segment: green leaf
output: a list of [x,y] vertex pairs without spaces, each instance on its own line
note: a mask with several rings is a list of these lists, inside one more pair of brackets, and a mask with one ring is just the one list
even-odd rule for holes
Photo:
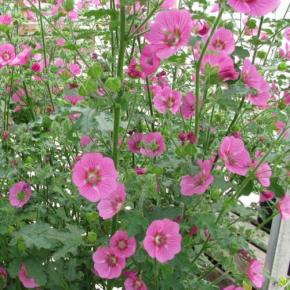
[[117,92],[120,91],[120,90],[122,86],[121,80],[119,78],[115,77],[110,77],[106,80],[105,84],[105,88],[113,92]]
[[88,75],[93,79],[99,79],[102,75],[103,71],[102,67],[100,63],[96,63],[94,64],[90,67],[88,71]]
[[237,46],[233,54],[238,56],[239,58],[243,59],[249,57],[250,55],[248,50],[242,47],[238,46]]
[[92,95],[96,93],[97,87],[97,83],[96,81],[92,79],[87,79],[82,85],[79,90],[79,94],[82,96]]
[[75,6],[74,0],[64,0],[63,7],[64,7],[66,11],[72,11],[74,8],[74,4]]
[[274,192],[276,196],[280,198],[284,196],[285,192],[285,191],[281,185],[279,183],[279,179],[275,177],[273,178],[271,178],[271,184],[269,188],[268,189]]
[[242,188],[241,195],[247,196],[251,194],[253,190],[253,187],[254,183],[251,179],[243,189]]
[[96,21],[97,20],[104,17],[110,16],[116,19],[118,15],[118,11],[111,9],[99,9],[97,10],[93,10],[87,11],[84,15],[84,16],[89,17],[95,17]]

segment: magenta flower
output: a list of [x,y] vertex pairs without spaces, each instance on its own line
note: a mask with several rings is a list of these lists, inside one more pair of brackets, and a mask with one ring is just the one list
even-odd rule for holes
[[75,95],[70,95],[63,97],[68,101],[74,106],[75,106],[79,103],[83,101],[85,99],[81,96]]
[[285,39],[288,41],[290,41],[290,27],[287,27],[284,31],[283,36],[284,34]]
[[162,134],[159,132],[152,132],[144,135],[142,139],[142,146],[140,150],[140,152],[143,156],[154,158],[152,157],[157,157],[163,154],[166,149],[165,143]]
[[13,22],[13,18],[12,16],[7,14],[2,14],[4,15],[0,15],[0,24],[5,25],[9,25]]
[[33,289],[34,288],[38,288],[39,286],[35,279],[33,278],[29,278],[28,275],[28,271],[26,266],[24,265],[26,264],[22,264],[19,271],[18,275],[19,279],[24,287],[27,288]]
[[193,95],[194,94],[190,92],[184,96],[183,99],[182,104],[180,108],[181,113],[184,119],[190,119],[194,116],[195,112],[195,96]]
[[66,39],[60,38],[56,40],[56,43],[57,45],[62,47],[65,46],[66,41],[64,40]]
[[210,27],[208,23],[206,21],[202,20],[195,20],[195,18],[192,22],[193,28],[192,27],[193,32],[198,34],[202,37],[206,37],[209,31],[210,31]]
[[80,139],[80,145],[81,147],[85,147],[91,143],[92,142],[92,138],[88,135],[82,135]]
[[135,272],[131,271],[129,272],[127,272],[123,274],[127,277],[124,283],[125,290],[147,290],[147,286],[146,285],[138,276]]
[[112,248],[108,247],[99,247],[94,253],[92,257],[94,264],[94,269],[96,272],[96,274],[105,279],[112,279],[120,277],[122,271],[125,267],[126,262],[124,258],[118,256],[116,252]]
[[181,105],[181,93],[172,89],[168,87],[165,87],[156,93],[153,99],[153,103],[156,110],[161,113],[165,113],[168,109],[169,110],[174,114],[178,112]]
[[234,136],[228,136],[230,137],[225,137],[222,141],[219,153],[220,158],[224,160],[225,164],[225,166],[230,172],[235,173],[239,175],[245,176],[247,173],[249,169],[251,162],[250,156],[244,145],[243,141],[241,139],[233,137]]
[[270,101],[271,95],[267,91],[259,93],[258,91],[255,93],[251,93],[247,95],[247,100],[253,105],[255,105],[261,108],[267,108],[268,104],[269,99]]
[[164,0],[161,5],[160,8],[167,9],[177,8],[176,7],[177,3],[177,0]]
[[0,69],[2,66],[9,65],[11,62],[15,57],[15,49],[13,45],[8,43],[3,43],[5,44],[0,44]]
[[239,77],[239,73],[235,70],[234,63],[232,59],[232,58],[227,55],[223,54],[207,54],[203,59],[201,67],[201,70],[204,75],[205,71],[205,68],[207,64],[211,66],[210,67],[219,69],[218,70],[218,75],[220,80],[224,81],[235,80]]
[[214,181],[214,177],[211,175],[212,161],[210,160],[198,160],[197,162],[201,169],[201,170],[197,175],[193,176],[189,175],[185,176],[183,176],[180,184],[181,190],[181,194],[186,196],[199,195],[203,194],[209,187],[212,183]]
[[128,152],[129,151],[135,153],[140,153],[142,138],[143,140],[143,134],[141,133],[135,133],[129,137],[127,143]]
[[150,25],[150,31],[144,35],[145,37],[155,49],[157,57],[161,59],[165,59],[176,53],[178,50],[187,44],[190,38],[190,34],[192,29],[192,21],[191,16],[189,12],[185,10],[181,10],[173,9],[174,10],[163,11],[159,12],[156,17],[155,21]]
[[103,197],[99,203],[98,202],[97,208],[99,212],[99,215],[104,219],[109,219],[111,218],[120,211],[124,204],[126,199],[126,195],[125,188],[124,184],[118,182],[117,189]]
[[2,289],[6,288],[7,284],[7,279],[8,275],[6,269],[4,267],[0,266],[0,287],[3,287],[0,289]]
[[284,197],[280,199],[277,205],[279,211],[283,220],[286,220],[290,219],[290,197],[289,195],[285,195]]
[[147,170],[146,168],[140,167],[135,167],[134,170],[135,171],[137,175],[142,175],[146,174]]
[[140,60],[140,64],[143,72],[145,76],[148,76],[156,72],[160,65],[160,58],[156,56],[155,52],[156,52],[155,48],[151,45],[146,45],[143,49],[141,53]]
[[217,29],[212,38],[209,44],[209,50],[216,51],[214,52],[220,53],[231,54],[235,49],[235,40],[232,32],[229,30],[225,28],[221,27],[222,28]]
[[69,69],[71,73],[75,76],[77,76],[81,74],[81,69],[79,65],[74,63],[73,63],[69,65]]
[[263,16],[275,10],[280,4],[280,0],[232,0],[228,0],[228,4],[237,12],[244,13],[248,14],[252,16]]
[[79,191],[81,195],[87,199],[92,202],[96,202],[105,196],[113,192],[117,187],[117,181],[118,173],[115,168],[113,160],[111,158],[105,157],[99,153],[86,153],[82,155],[80,160],[75,163],[72,174],[72,179],[73,183],[77,186]]
[[111,237],[110,242],[110,247],[114,250],[116,254],[120,257],[129,258],[127,257],[133,256],[136,250],[136,239],[133,237],[129,237],[127,232],[125,231],[119,230]]
[[[257,169],[255,173],[255,175],[257,179],[263,187],[268,187],[272,184],[271,183],[270,179],[272,175],[272,171],[271,168],[268,163],[262,163]],[[255,167],[258,165],[258,161],[256,161],[253,163],[253,167]]]
[[26,47],[19,53],[16,56],[11,62],[10,65],[15,66],[21,66],[25,65],[29,63],[31,57],[31,53],[32,49],[30,47]]
[[235,285],[231,285],[225,288],[222,289],[224,290],[242,290],[244,289],[240,287]]
[[9,201],[12,206],[16,208],[20,208],[27,204],[31,198],[32,194],[31,188],[29,184],[23,181],[20,181],[12,186],[9,191]]
[[271,191],[262,191],[260,195],[260,202],[263,203],[261,202],[266,202],[271,200],[275,197],[275,193]]
[[257,288],[261,288],[263,285],[265,281],[265,278],[262,272],[264,267],[262,263],[260,261],[256,260],[252,260],[250,263],[247,271],[248,277],[253,285],[253,286]]
[[127,70],[126,71],[129,77],[134,78],[132,79],[140,78],[142,75],[142,73],[140,65],[139,66],[135,58],[132,58],[129,65]]
[[164,263],[168,261],[173,259],[175,255],[181,251],[181,243],[182,237],[179,232],[180,228],[179,229],[179,224],[171,220],[167,219],[161,220],[156,220],[151,223],[147,229],[145,238],[143,242],[144,248],[150,257],[157,259],[160,263]]

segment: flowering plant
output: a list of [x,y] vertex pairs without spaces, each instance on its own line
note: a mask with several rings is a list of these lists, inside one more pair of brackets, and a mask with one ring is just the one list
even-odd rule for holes
[[[164,289],[212,289],[239,290],[245,282],[261,289],[268,273],[248,244],[255,236],[255,230],[246,230],[238,223],[260,217],[262,229],[278,213],[286,220],[290,217],[290,197],[286,194],[290,168],[285,157],[289,138],[289,44],[290,38],[286,20],[289,6],[278,20],[272,14],[283,5],[277,0],[221,0],[214,3],[201,0],[139,0],[77,0],[25,0],[21,1],[1,1],[0,30],[1,124],[0,176],[1,180],[0,213],[0,288],[73,289],[112,289],[119,286],[127,290]],[[219,267],[231,275],[231,281],[224,284],[209,277]],[[241,201],[250,194],[256,201],[246,208]],[[242,270],[240,260],[246,265]]]

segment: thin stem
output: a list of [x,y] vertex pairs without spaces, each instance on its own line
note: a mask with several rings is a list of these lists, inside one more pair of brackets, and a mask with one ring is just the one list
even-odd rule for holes
[[206,52],[208,46],[212,38],[215,31],[218,26],[222,16],[224,10],[224,6],[222,6],[218,15],[211,30],[210,34],[202,50],[199,58],[196,64],[196,73],[195,92],[195,132],[197,143],[198,141],[199,121],[199,103],[200,83],[200,71],[203,58]]
[[[262,27],[264,19],[264,18],[262,15],[260,22],[257,36],[258,40],[260,38]],[[258,49],[258,45],[256,43],[253,56],[252,60],[252,64],[256,63],[255,62],[256,57]]]

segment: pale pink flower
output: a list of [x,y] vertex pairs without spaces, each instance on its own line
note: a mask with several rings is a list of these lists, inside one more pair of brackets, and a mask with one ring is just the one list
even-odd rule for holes
[[232,59],[232,58],[227,55],[223,54],[207,54],[203,59],[201,67],[201,70],[204,75],[205,71],[206,64],[210,65],[211,69],[216,67],[218,69],[218,73],[219,79],[223,81],[234,80],[238,79],[239,75],[239,73],[235,70],[234,63]]
[[11,15],[5,14],[4,15],[0,15],[0,24],[5,25],[10,25],[13,21],[13,17]]
[[284,34],[285,39],[288,41],[290,41],[290,27],[287,27],[284,31],[283,36]]
[[289,91],[285,91],[284,94],[283,99],[286,106],[290,105],[290,92]]
[[182,238],[179,232],[180,230],[179,224],[168,219],[164,219],[162,220],[156,220],[151,223],[147,229],[145,238],[143,242],[144,248],[150,257],[157,259],[160,263],[164,263],[169,261],[173,259],[175,255],[181,251],[181,242]]
[[20,66],[25,65],[29,63],[31,56],[31,52],[33,50],[29,47],[27,47],[24,49],[19,53],[16,56],[11,62],[10,64],[13,66]]
[[87,199],[92,202],[96,202],[100,200],[100,199],[116,190],[118,184],[117,181],[118,173],[115,168],[113,160],[111,158],[105,157],[99,153],[86,153],[82,155],[80,160],[75,163],[72,174],[72,179],[73,183],[77,186],[80,194]]
[[248,270],[247,271],[248,277],[253,285],[253,286],[257,288],[261,288],[263,285],[265,281],[265,278],[262,271],[263,271],[263,263],[257,260],[252,260],[249,264]]
[[56,43],[57,45],[62,47],[65,46],[66,42],[65,40],[66,39],[60,38],[56,40]]
[[35,289],[33,288],[38,288],[39,286],[35,279],[33,278],[29,278],[28,276],[28,272],[27,268],[25,264],[22,264],[19,271],[18,275],[19,279],[24,287],[26,288]]
[[209,50],[216,51],[214,52],[220,53],[231,54],[235,49],[235,40],[232,32],[229,30],[225,28],[221,27],[222,28],[217,29],[212,38],[209,44]]
[[262,41],[266,41],[268,38],[268,34],[265,32],[261,32],[261,36],[260,37]]
[[70,95],[63,97],[66,98],[64,99],[70,102],[73,106],[75,106],[84,100],[84,97],[76,95]]
[[31,188],[29,184],[23,181],[20,181],[12,186],[9,191],[9,201],[12,206],[16,208],[20,208],[27,204],[31,198],[32,194]]
[[244,289],[240,287],[235,285],[231,285],[225,288],[222,289],[224,290],[242,290]]
[[81,74],[81,69],[79,65],[74,63],[73,63],[69,65],[69,69],[71,73],[75,76],[77,76]]
[[168,109],[169,110],[174,114],[178,112],[181,105],[181,101],[182,97],[181,93],[168,87],[165,87],[156,93],[153,99],[153,103],[156,110],[161,113],[165,113]]
[[68,15],[68,16],[72,22],[74,22],[78,21],[78,13],[75,11],[73,10],[69,12]]
[[275,193],[272,191],[262,191],[260,195],[260,202],[263,203],[261,202],[266,202],[271,200],[275,197]]
[[241,139],[233,137],[234,136],[228,136],[230,137],[225,137],[222,141],[220,148],[219,154],[220,158],[224,160],[225,164],[225,166],[230,172],[235,173],[239,175],[245,176],[247,173],[249,169],[251,162],[250,156],[244,145],[243,141]]
[[176,53],[180,49],[187,44],[189,40],[192,27],[192,21],[191,16],[189,12],[185,10],[180,10],[174,9],[172,10],[162,11],[158,13],[154,22],[150,26],[150,31],[144,35],[145,37],[150,43],[155,48],[156,54],[160,59],[165,59]]
[[134,255],[136,250],[137,242],[136,244],[136,239],[133,237],[129,237],[127,232],[125,231],[119,230],[111,237],[110,242],[110,246],[120,258],[121,257],[127,258]]
[[125,258],[119,257],[116,252],[112,248],[108,247],[99,247],[94,253],[92,257],[94,264],[94,269],[97,275],[105,279],[112,279],[120,277],[122,271],[125,267],[126,263]]
[[64,60],[61,58],[56,58],[54,62],[54,65],[57,67],[62,67],[63,69],[64,65]]
[[[272,175],[272,171],[271,168],[268,163],[262,163],[257,169],[255,173],[255,175],[257,179],[263,187],[268,187],[272,184],[271,183],[270,179]],[[258,161],[254,161],[252,166],[255,168],[258,164]]]
[[286,195],[280,199],[277,205],[279,211],[283,220],[287,220],[290,219],[290,196],[288,195]]
[[177,4],[177,0],[164,0],[161,5],[160,8],[167,9],[169,9],[176,8]]
[[263,16],[275,10],[280,4],[280,0],[232,0],[228,0],[228,4],[237,12],[244,13],[248,14],[252,16]]
[[7,279],[8,275],[6,269],[4,267],[0,266],[0,287],[3,287],[0,289],[5,289],[7,285]]
[[142,138],[143,140],[143,134],[141,133],[133,133],[128,139],[127,143],[127,147],[130,152],[136,153],[140,153]]
[[147,287],[145,283],[138,277],[137,273],[130,271],[123,274],[127,277],[125,280],[124,284],[125,290],[147,290]]
[[211,8],[210,12],[212,13],[219,12],[220,8],[220,7],[219,3],[214,3]]
[[189,175],[185,176],[183,176],[180,184],[181,190],[181,194],[186,196],[199,195],[203,194],[209,187],[212,183],[214,181],[214,177],[211,175],[212,161],[210,160],[198,160],[197,162],[201,169],[201,171],[197,174],[193,176]]
[[126,200],[126,195],[125,188],[124,184],[120,183],[118,183],[117,187],[114,191],[110,193],[105,195],[98,204],[97,207],[100,216],[104,219],[109,219],[111,218],[119,212],[123,206]]
[[183,99],[182,104],[180,108],[181,113],[184,119],[190,119],[194,116],[195,112],[195,96],[193,95],[194,94],[190,92],[184,96]]
[[84,147],[88,145],[92,142],[92,138],[88,135],[82,135],[80,139],[80,143],[81,147]]
[[0,44],[0,69],[2,66],[9,65],[11,62],[15,57],[15,49],[13,45],[8,43],[3,43],[5,44]]
[[155,52],[156,52],[155,48],[154,47],[150,45],[146,45],[143,49],[141,53],[140,60],[140,64],[143,72],[145,76],[148,76],[152,74],[157,70],[160,65],[160,58],[156,56]]
[[162,135],[160,132],[151,132],[153,133],[148,133],[143,136],[142,141],[142,146],[140,150],[140,152],[143,156],[154,158],[152,157],[157,157],[163,154],[166,149],[166,148],[163,136]]
[[280,131],[284,129],[286,125],[283,121],[277,121],[275,124],[276,129]]

